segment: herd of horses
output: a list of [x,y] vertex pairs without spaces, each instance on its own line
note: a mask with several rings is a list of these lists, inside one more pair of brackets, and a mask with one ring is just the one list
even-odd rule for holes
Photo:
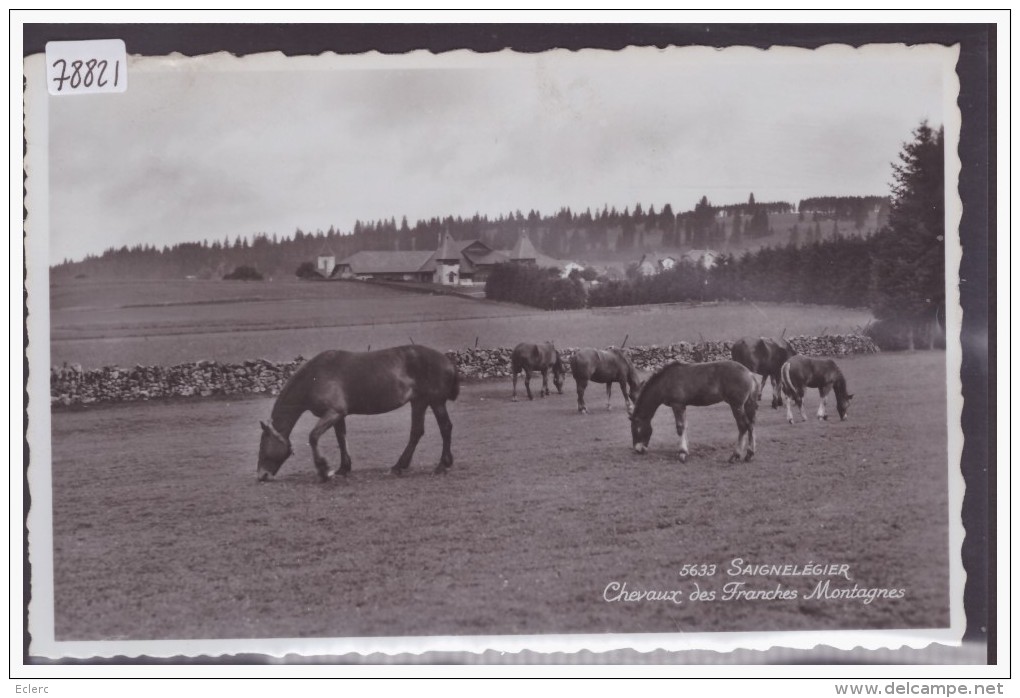
[[[386,413],[411,403],[411,429],[409,441],[391,471],[399,475],[409,467],[415,449],[424,432],[425,412],[431,408],[442,435],[442,454],[435,472],[442,473],[452,465],[452,424],[445,404],[459,397],[459,374],[453,361],[440,352],[418,344],[367,352],[325,351],[301,366],[285,384],[274,405],[268,422],[261,422],[262,432],[257,468],[258,481],[272,479],[293,451],[289,437],[298,419],[307,411],[319,418],[308,437],[315,467],[323,482],[351,470],[351,459],[347,446],[345,417]],[[754,423],[766,380],[772,383],[774,409],[785,404],[789,423],[794,424],[791,402],[799,408],[802,421],[806,421],[803,404],[807,388],[817,388],[821,399],[816,417],[825,420],[828,393],[835,393],[837,413],[845,420],[852,395],[847,392],[846,379],[833,360],[799,355],[786,339],[761,338],[756,340],[740,339],[732,345],[732,359],[701,363],[671,362],[643,381],[623,349],[582,349],[573,353],[568,363],[576,385],[578,412],[587,414],[584,395],[589,382],[606,385],[607,409],[611,409],[612,385],[619,384],[630,420],[633,448],[639,455],[647,452],[652,430],[651,420],[662,405],[672,408],[680,443],[678,457],[685,462],[688,456],[686,409],[725,403],[730,406],[739,433],[729,462],[752,459],[755,451]],[[529,384],[534,373],[542,375],[541,397],[549,395],[549,373],[558,392],[562,395],[566,368],[560,352],[549,342],[542,344],[521,343],[511,352],[512,400],[517,401],[517,375],[523,372],[525,391],[529,400],[534,398]],[[341,451],[340,465],[332,470],[318,448],[319,438],[332,428]]]

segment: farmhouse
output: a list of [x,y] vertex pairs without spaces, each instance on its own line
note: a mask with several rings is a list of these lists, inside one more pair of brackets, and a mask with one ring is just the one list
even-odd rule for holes
[[677,265],[678,261],[676,257],[654,253],[645,253],[638,262],[635,267],[638,274],[642,276],[649,276],[672,269]]
[[510,262],[560,268],[562,263],[537,251],[525,233],[521,235],[512,250],[495,250],[479,240],[455,240],[447,233],[442,236],[436,251],[360,251],[340,260],[326,276],[332,279],[345,279],[409,281],[447,285],[471,285],[485,282],[494,265]]
[[699,250],[690,250],[684,253],[680,258],[684,261],[702,267],[705,269],[710,269],[716,265],[716,262],[720,255],[716,251],[708,249],[701,249]]

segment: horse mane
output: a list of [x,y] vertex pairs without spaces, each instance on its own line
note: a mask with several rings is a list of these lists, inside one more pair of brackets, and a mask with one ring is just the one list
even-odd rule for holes
[[[272,408],[270,420],[274,425],[277,418],[284,418],[284,413],[289,412],[301,403],[292,399],[295,392],[299,390],[303,378],[318,357],[312,359],[305,362],[290,376],[281,389]],[[293,427],[290,419],[291,415],[287,415],[281,433],[288,437]]]
[[835,369],[836,373],[836,377],[833,383],[833,389],[837,398],[841,400],[845,399],[848,393],[845,378],[838,366]]
[[626,368],[626,376],[629,382],[633,385],[640,385],[641,383],[637,369],[628,355],[622,348],[613,347],[608,350],[609,351],[617,356],[623,361]]
[[665,373],[670,369],[674,367],[683,365],[683,362],[675,361],[665,365],[654,373],[644,384],[638,396],[634,409],[636,414],[638,406],[642,404],[647,395],[652,395],[654,386],[660,381]]

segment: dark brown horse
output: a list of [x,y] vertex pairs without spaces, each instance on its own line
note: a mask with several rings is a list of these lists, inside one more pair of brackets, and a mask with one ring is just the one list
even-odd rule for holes
[[[258,480],[265,481],[276,474],[284,461],[293,453],[289,438],[295,424],[304,412],[311,411],[319,420],[309,435],[315,467],[324,482],[337,472],[348,474],[352,462],[347,447],[345,419],[348,415],[373,415],[394,411],[410,401],[412,408],[410,440],[392,470],[398,475],[408,468],[416,446],[424,432],[424,417],[427,408],[431,407],[439,426],[443,442],[442,454],[435,472],[442,472],[452,465],[451,441],[452,425],[445,403],[458,397],[459,377],[454,363],[442,353],[419,344],[361,353],[342,351],[326,351],[309,360],[288,380],[274,404],[269,424],[263,422],[257,471]],[[319,438],[330,428],[334,430],[341,452],[339,470],[330,470],[318,447]]]
[[788,340],[762,337],[756,340],[750,339],[741,339],[734,343],[731,349],[731,358],[761,377],[757,398],[761,400],[766,378],[771,381],[773,393],[772,405],[774,409],[783,406],[780,374],[783,364],[797,353]]
[[578,399],[578,411],[583,414],[588,413],[583,396],[589,381],[606,384],[607,402],[607,410],[611,409],[611,393],[613,384],[618,383],[624,396],[627,411],[630,415],[640,387],[638,374],[629,358],[623,350],[615,348],[603,350],[588,348],[579,350],[570,357],[571,371],[576,384]]
[[825,405],[829,390],[835,391],[837,411],[842,421],[846,419],[852,395],[847,392],[846,380],[835,362],[831,359],[815,358],[799,355],[793,357],[782,366],[781,375],[783,390],[790,399],[786,404],[789,424],[793,424],[794,420],[789,401],[795,402],[799,409],[802,421],[806,421],[803,404],[806,388],[817,388],[821,399],[817,414],[818,419],[827,420]]
[[750,370],[737,362],[724,360],[715,362],[688,364],[678,362],[669,364],[657,372],[644,383],[638,396],[631,419],[634,450],[641,454],[646,453],[652,431],[651,420],[660,405],[666,404],[673,409],[677,432],[680,437],[679,458],[684,463],[688,454],[686,427],[686,406],[707,406],[723,402],[729,404],[738,428],[738,436],[730,462],[743,458],[748,461],[753,457],[755,449],[754,425],[757,408],[757,383]]
[[543,397],[550,394],[548,383],[548,372],[552,371],[554,384],[559,394],[563,393],[564,376],[565,372],[560,353],[551,342],[538,345],[527,343],[519,343],[512,352],[511,361],[513,392],[512,400],[517,402],[517,374],[523,370],[525,387],[529,401],[533,399],[530,387],[530,382],[532,371],[539,371],[542,376],[542,389],[539,395]]

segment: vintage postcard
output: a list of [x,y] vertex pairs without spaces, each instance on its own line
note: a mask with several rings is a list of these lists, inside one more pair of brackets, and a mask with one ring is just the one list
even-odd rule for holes
[[280,53],[141,56],[122,46],[56,46],[25,59],[29,440],[30,657],[415,656],[421,653],[886,650],[960,647],[963,631],[961,361],[958,45],[869,44],[806,48],[696,47],[289,56]]

